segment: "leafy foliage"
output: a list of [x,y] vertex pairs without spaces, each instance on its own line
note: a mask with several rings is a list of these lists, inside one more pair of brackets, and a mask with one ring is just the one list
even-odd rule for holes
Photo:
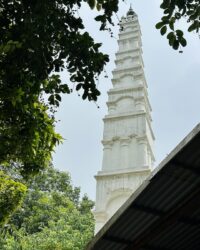
[[94,224],[94,220],[91,211],[94,204],[85,195],[80,201],[80,192],[79,188],[72,188],[71,181],[69,175],[66,173],[55,170],[53,167],[48,167],[46,170],[42,171],[41,175],[36,176],[32,182],[29,182],[29,190],[22,206],[12,217],[6,228],[5,227],[1,234],[1,243],[4,250],[15,250],[19,249],[26,250],[32,249],[43,250],[52,250],[56,249],[60,250],[83,249],[89,239],[93,236]]
[[[108,56],[100,52],[101,44],[95,42],[88,32],[84,30],[83,20],[78,16],[77,11],[86,1],[91,9],[101,10],[100,14],[96,16],[95,20],[100,23],[100,30],[107,30],[107,24],[112,24],[112,15],[118,11],[119,0],[106,1],[102,0],[65,0],[27,1],[1,0],[0,5],[0,121],[0,164],[9,166],[11,162],[18,162],[22,173],[26,176],[37,173],[42,168],[48,165],[51,158],[51,154],[57,144],[62,141],[61,136],[55,132],[55,120],[54,113],[61,100],[61,94],[65,93],[69,94],[71,90],[67,83],[62,83],[58,73],[66,69],[70,74],[70,81],[75,84],[75,89],[82,92],[82,98],[91,101],[96,101],[100,93],[96,86],[95,82],[108,60]],[[170,45],[175,49],[186,46],[187,42],[182,31],[174,27],[177,21],[183,18],[187,19],[189,26],[187,31],[199,33],[200,21],[200,0],[163,0],[161,6],[164,12],[162,19],[155,27],[160,30],[162,36],[166,34]],[[48,104],[43,99],[43,94],[48,95]]]
[[13,180],[7,175],[2,171],[0,171],[0,227],[6,223],[9,218],[9,215],[13,213],[19,206],[21,203],[24,196],[26,192],[26,187],[22,184]]
[[187,45],[187,41],[184,37],[184,32],[178,29],[175,29],[175,24],[181,19],[186,18],[188,25],[188,32],[193,32],[193,31],[199,34],[200,26],[200,1],[198,0],[163,0],[161,6],[160,4],[161,9],[163,9],[165,15],[162,18],[160,22],[156,24],[156,28],[161,30],[160,31],[161,35],[165,35],[168,30],[167,38],[171,47],[176,50],[180,48],[181,46],[184,47]]
[[[101,43],[95,43],[88,32],[84,30],[83,20],[77,14],[77,10],[81,7],[83,3],[87,2],[91,8],[95,7],[102,10],[101,15],[96,16],[96,21],[101,23],[100,29],[104,30],[107,24],[112,22],[112,14],[118,10],[118,1],[90,0],[72,0],[68,1],[64,0],[54,1],[49,0],[43,1],[36,0],[32,1],[27,1],[1,0],[0,5],[0,118],[0,137],[1,141],[0,150],[0,164],[9,166],[10,162],[18,162],[22,173],[26,176],[37,173],[42,168],[48,165],[51,158],[51,154],[55,147],[62,139],[60,135],[55,132],[55,120],[54,113],[60,102],[62,93],[71,93],[70,88],[66,83],[62,84],[58,73],[66,69],[70,74],[70,81],[76,85],[76,90],[83,90],[82,98],[91,101],[96,101],[100,93],[95,84],[95,80],[102,71],[105,65],[108,61],[108,56],[100,52]],[[44,94],[48,96],[48,103],[45,102],[43,98]]]

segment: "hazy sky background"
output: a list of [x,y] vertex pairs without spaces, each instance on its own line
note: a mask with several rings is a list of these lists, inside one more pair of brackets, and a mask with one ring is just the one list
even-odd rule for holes
[[[143,56],[145,67],[145,73],[148,86],[149,98],[152,106],[153,128],[156,139],[155,146],[156,165],[185,137],[195,125],[200,122],[200,40],[196,34],[187,34],[188,45],[184,50],[183,55],[170,48],[166,38],[161,36],[155,28],[155,24],[160,20],[162,13],[159,7],[161,1],[157,0],[135,0],[131,1],[121,2],[118,14],[119,18],[127,12],[131,3],[135,11],[138,15],[142,31],[143,51]],[[110,61],[106,68],[108,78],[101,77],[99,83],[99,87],[101,95],[98,101],[99,109],[94,103],[82,100],[75,91],[72,95],[63,96],[62,103],[57,114],[57,118],[61,120],[57,125],[57,130],[65,139],[64,143],[57,148],[53,158],[54,166],[60,170],[67,171],[71,174],[73,184],[81,187],[82,193],[87,193],[91,199],[95,200],[95,194],[96,184],[94,176],[101,168],[102,158],[102,147],[101,143],[103,132],[103,123],[102,119],[107,112],[106,102],[108,98],[107,91],[112,87],[111,82],[112,75],[111,71],[115,68],[114,64],[115,54],[118,48],[116,39],[111,37],[107,32],[100,32],[97,25],[93,19],[95,15],[86,5],[78,14],[84,19],[85,27],[94,38],[96,42],[103,42],[102,51],[110,55]],[[117,39],[119,27],[116,25],[113,29],[114,35]],[[67,72],[62,74],[63,82],[68,82]],[[179,25],[184,29],[186,25],[183,23]]]

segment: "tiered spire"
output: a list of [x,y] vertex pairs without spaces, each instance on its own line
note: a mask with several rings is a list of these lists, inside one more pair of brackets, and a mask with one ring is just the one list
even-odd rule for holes
[[116,67],[113,73],[113,80],[112,78],[113,88],[108,93],[108,114],[104,119],[104,131],[102,144],[104,148],[103,155],[102,171],[98,172],[96,177],[97,183],[95,216],[96,222],[96,231],[98,231],[105,223],[139,186],[150,173],[154,161],[153,146],[154,136],[151,127],[151,107],[148,99],[147,86],[143,67],[141,33],[137,15],[136,15],[131,6],[126,16],[121,18],[120,25],[120,30],[118,43],[120,48],[116,54]]

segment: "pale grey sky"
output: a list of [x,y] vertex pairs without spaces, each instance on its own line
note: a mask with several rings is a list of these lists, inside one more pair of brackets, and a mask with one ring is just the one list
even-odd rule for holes
[[[131,2],[135,11],[138,15],[143,36],[142,36],[146,79],[149,87],[148,89],[150,100],[152,106],[153,128],[156,139],[155,146],[156,165],[171,151],[196,124],[200,122],[200,40],[196,34],[187,34],[188,46],[184,49],[184,53],[180,54],[169,47],[167,39],[161,36],[155,28],[155,24],[159,21],[162,14],[159,6],[161,1],[157,0],[136,0],[132,1],[121,2],[118,17],[125,15]],[[73,184],[81,187],[82,193],[87,193],[91,199],[95,200],[95,193],[96,183],[93,176],[101,169],[102,153],[102,147],[101,143],[103,131],[103,124],[102,119],[107,112],[106,102],[107,100],[107,92],[111,87],[111,80],[112,76],[111,72],[115,67],[114,63],[115,53],[117,50],[117,40],[113,38],[106,32],[102,32],[98,31],[98,27],[93,20],[94,14],[90,9],[85,6],[79,13],[84,19],[86,28],[97,42],[103,42],[102,51],[110,55],[110,61],[106,68],[109,78],[100,77],[99,86],[101,95],[98,101],[99,109],[92,103],[83,100],[75,93],[63,97],[61,106],[57,114],[58,119],[61,120],[57,125],[57,130],[66,139],[62,145],[58,146],[54,155],[53,160],[54,166],[61,170],[68,171],[71,175]],[[113,29],[116,38],[118,33],[118,26],[116,25]],[[67,81],[67,72],[62,74],[63,82]],[[185,28],[186,24],[180,23],[181,28]]]

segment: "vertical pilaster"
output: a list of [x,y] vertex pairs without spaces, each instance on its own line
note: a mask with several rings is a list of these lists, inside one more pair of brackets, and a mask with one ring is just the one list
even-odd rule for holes
[[111,168],[110,163],[110,157],[112,153],[112,141],[102,141],[103,147],[104,145],[103,152],[103,156],[102,169],[103,171],[107,169],[110,169]]
[[139,140],[139,164],[141,167],[145,167],[148,166],[148,158],[147,145],[147,141],[143,138]]
[[121,169],[124,169],[129,168],[129,150],[130,138],[122,138],[120,142],[121,144]]

